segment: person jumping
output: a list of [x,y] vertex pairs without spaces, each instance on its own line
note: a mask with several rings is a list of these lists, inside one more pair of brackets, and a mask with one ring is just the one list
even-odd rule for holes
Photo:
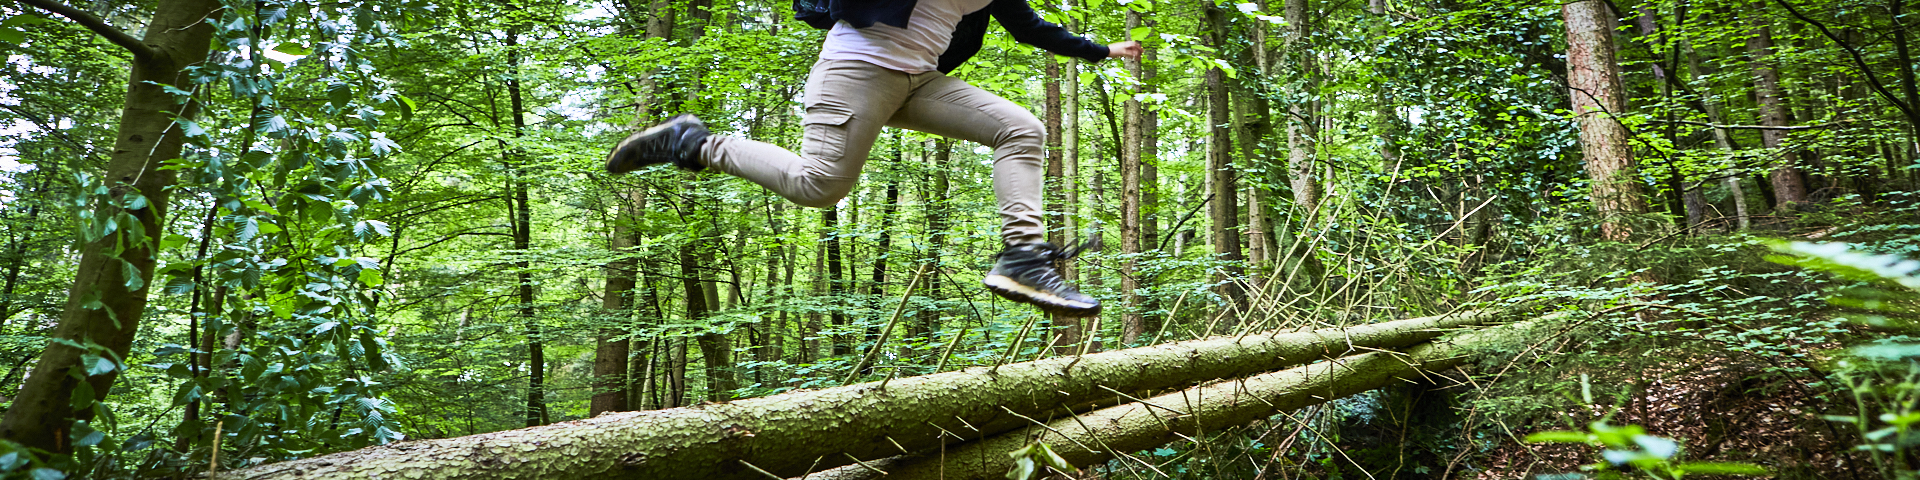
[[829,209],[852,190],[883,125],[980,143],[993,149],[993,185],[1001,218],[1003,249],[982,282],[1000,297],[1072,316],[1098,314],[1100,301],[1077,291],[1062,279],[1055,264],[1078,253],[1043,241],[1042,208],[1044,126],[1032,113],[1014,103],[946,74],[980,51],[991,16],[1018,41],[1058,54],[1097,61],[1107,58],[1139,58],[1143,47],[1131,40],[1102,46],[1043,20],[1024,0],[802,0],[796,3],[796,18],[829,32],[805,85],[802,147],[798,155],[771,144],[738,137],[711,135],[699,118],[687,113],[625,138],[613,148],[606,161],[607,172],[618,174],[665,162],[693,172],[709,168],[750,180],[799,205]]

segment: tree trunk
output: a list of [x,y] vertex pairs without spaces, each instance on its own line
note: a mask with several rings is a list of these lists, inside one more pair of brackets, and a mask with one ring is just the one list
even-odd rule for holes
[[[192,83],[181,71],[208,58],[214,26],[203,19],[217,13],[221,2],[206,0],[161,0],[140,42],[148,49],[134,55],[124,105],[104,178],[115,200],[127,200],[129,194],[145,196],[145,206],[129,210],[103,205],[94,214],[109,218],[126,213],[138,222],[139,230],[126,226],[79,247],[80,258],[62,315],[50,338],[96,344],[123,360],[128,357],[148,298],[171,187],[176,183],[175,169],[163,169],[163,160],[179,158],[184,141],[181,128],[174,128],[174,115],[189,119],[198,113],[199,104],[190,100],[183,108],[162,86],[184,86]],[[75,419],[91,420],[92,409],[74,410],[75,405],[89,406],[108,391],[121,370],[117,368],[95,375],[70,375],[90,353],[61,343],[52,343],[44,350],[0,423],[0,437],[34,448],[63,453],[73,449],[67,434]],[[116,255],[113,251],[118,244],[126,247]]]
[[[1141,305],[1138,256],[1142,251],[1142,166],[1144,154],[1145,108],[1137,95],[1145,92],[1144,88],[1127,89],[1122,109],[1123,140],[1120,146],[1120,241],[1121,253],[1124,257],[1120,263],[1120,290],[1125,300],[1122,312],[1122,344],[1130,344],[1138,339],[1146,330],[1144,318],[1140,313]],[[1130,31],[1143,25],[1142,13],[1128,8],[1125,15],[1126,29]],[[1142,59],[1124,59],[1124,66],[1135,79],[1143,77]]]
[[[822,210],[823,236],[825,245],[828,291],[832,302],[846,304],[849,300],[846,295],[847,286],[842,277],[842,252],[838,224],[838,206],[832,206]],[[847,327],[848,321],[843,309],[835,308],[830,315],[830,327],[834,332],[831,336],[831,354],[835,356],[847,355],[852,352],[843,331]]]
[[[525,426],[536,426],[548,423],[544,394],[545,369],[544,344],[535,306],[534,288],[529,261],[522,260],[514,262],[516,272],[518,309],[525,328],[528,350],[529,379],[525,413]],[[524,257],[530,251],[531,227],[530,184],[527,180],[524,154],[515,146],[507,150],[511,171],[509,209],[514,248]],[[506,81],[515,138],[523,137],[525,110],[519,78],[518,26],[507,28],[505,43],[507,47],[507,63],[510,73]]]
[[[1772,127],[1790,126],[1792,114],[1786,103],[1776,66],[1770,62],[1773,41],[1764,10],[1766,3],[1755,3],[1756,12],[1751,14],[1752,34],[1747,38],[1746,47],[1750,59],[1762,125]],[[1766,129],[1761,132],[1763,144],[1768,149],[1779,151],[1779,161],[1768,175],[1774,194],[1776,210],[1792,211],[1798,203],[1807,202],[1807,189],[1798,169],[1799,155],[1797,150],[1782,149],[1789,132],[1779,129]]]
[[[1317,112],[1313,101],[1290,102],[1287,126],[1288,137],[1290,181],[1296,205],[1302,215],[1316,211],[1322,196],[1316,173],[1315,157],[1316,147],[1313,143],[1316,133]],[[1314,98],[1310,93],[1317,87],[1317,74],[1314,54],[1305,42],[1311,22],[1306,0],[1288,0],[1283,14],[1287,21],[1285,29],[1285,50],[1294,63],[1298,80],[1288,84],[1299,85],[1293,96],[1300,98]]]
[[[602,306],[612,325],[602,325],[597,336],[593,370],[595,385],[590,402],[590,417],[606,412],[627,410],[630,346],[626,337],[633,332],[629,320],[633,317],[635,288],[637,280],[637,261],[633,258],[621,258],[608,264],[605,270],[606,278]],[[632,254],[630,250],[638,244],[634,222],[638,220],[644,208],[645,196],[636,189],[622,195],[620,213],[614,217],[610,242],[611,251],[623,255]]]
[[1613,115],[1625,114],[1626,92],[1621,85],[1613,37],[1616,21],[1607,5],[1599,0],[1579,0],[1561,5],[1568,36],[1568,78],[1573,108],[1579,126],[1585,169],[1592,181],[1591,199],[1601,222],[1601,238],[1610,241],[1625,241],[1634,236],[1631,217],[1646,213],[1644,191],[1635,174],[1635,164],[1626,129]]
[[661,411],[614,413],[563,424],[450,439],[424,440],[275,464],[229,473],[224,479],[363,477],[376,474],[441,479],[521,477],[576,478],[696,478],[706,480],[766,478],[762,471],[785,478],[852,463],[850,458],[867,459],[940,448],[943,431],[965,431],[988,435],[1029,427],[1028,416],[1057,411],[1064,405],[1091,405],[1116,398],[1112,391],[1131,392],[1183,387],[1220,378],[1235,378],[1372,349],[1397,348],[1437,338],[1442,330],[1471,326],[1494,318],[1485,313],[1395,321],[1340,329],[1213,338],[1101,353],[895,379],[882,388],[877,382]]
[[[1217,259],[1228,263],[1217,271],[1215,282],[1220,284],[1221,296],[1227,299],[1226,313],[1219,325],[1230,326],[1237,324],[1239,314],[1246,309],[1246,291],[1240,284],[1244,271],[1240,263],[1244,259],[1240,242],[1241,236],[1239,225],[1237,176],[1232,155],[1231,106],[1229,90],[1225,83],[1224,72],[1217,67],[1205,72],[1205,84],[1208,90],[1209,118],[1210,132],[1207,157],[1212,200],[1209,207],[1212,224],[1212,241]],[[1205,13],[1211,27],[1206,37],[1210,45],[1223,50],[1227,44],[1225,12],[1211,2],[1206,2]]]
[[[932,176],[924,185],[926,189],[926,221],[928,236],[927,247],[923,261],[931,267],[926,279],[925,296],[936,301],[941,299],[940,268],[947,241],[950,207],[949,200],[951,193],[948,166],[950,160],[953,140],[945,138],[939,138],[932,141],[933,147],[928,159],[928,168]],[[919,321],[922,331],[928,333],[936,331],[942,311],[937,308],[929,308],[921,311]]]
[[[1694,73],[1694,82],[1702,84],[1692,88],[1702,96],[1702,107],[1710,122],[1715,125],[1727,125],[1719,98],[1712,85],[1701,83],[1717,73],[1717,68],[1710,63],[1702,62],[1698,53],[1683,35],[1680,46],[1685,52],[1688,62],[1689,70]],[[1750,216],[1746,199],[1740,180],[1740,175],[1737,171],[1732,173],[1722,174],[1723,182],[1733,199],[1737,229],[1742,230],[1750,229]],[[1725,128],[1713,128],[1711,132],[1716,147],[1726,152],[1736,151],[1740,148]]]
[[[1004,478],[1014,466],[1015,458],[1006,454],[1038,441],[1047,445],[1071,465],[1092,467],[1116,458],[1116,452],[1141,451],[1215,431],[1244,425],[1282,413],[1377,389],[1425,379],[1429,375],[1465,364],[1474,344],[1495,339],[1491,332],[1474,332],[1458,338],[1417,345],[1401,355],[1396,352],[1366,353],[1289,369],[1195,387],[1108,408],[1101,409],[959,445],[947,445],[938,453],[900,456],[867,462],[868,466],[852,465],[807,476],[817,480],[927,479],[960,480]],[[1507,332],[1523,325],[1498,327]]]

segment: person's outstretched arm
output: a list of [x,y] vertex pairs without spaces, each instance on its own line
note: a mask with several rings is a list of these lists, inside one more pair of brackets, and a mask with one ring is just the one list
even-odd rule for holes
[[1056,54],[1077,57],[1096,62],[1105,58],[1137,58],[1141,53],[1141,47],[1138,42],[1126,41],[1103,46],[1079,36],[1056,24],[1045,21],[1028,4],[1026,0],[995,0],[987,7],[992,16],[1019,42],[1036,46]]

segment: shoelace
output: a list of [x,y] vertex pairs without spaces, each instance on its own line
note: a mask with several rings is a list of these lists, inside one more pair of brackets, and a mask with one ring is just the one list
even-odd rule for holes
[[1075,246],[1055,251],[1053,257],[1056,260],[1065,260],[1073,258],[1086,251],[1098,251],[1103,245],[1101,237],[1096,235],[1087,241]]

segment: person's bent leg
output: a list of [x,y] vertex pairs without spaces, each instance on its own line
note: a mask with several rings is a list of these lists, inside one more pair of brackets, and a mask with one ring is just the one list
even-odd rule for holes
[[998,295],[1019,302],[1032,304],[1045,310],[1081,316],[1099,313],[1100,301],[1077,291],[1060,276],[1057,263],[1079,253],[1044,242],[1042,211],[1044,124],[1020,106],[955,78],[930,73],[888,125],[982,143],[994,150],[994,185],[1002,223],[1002,239],[1007,244],[982,282]]
[[809,77],[804,103],[802,152],[796,154],[778,146],[739,137],[712,136],[701,146],[701,158],[707,167],[750,180],[800,205],[823,208],[832,206],[853,189],[881,128],[905,100],[909,92],[907,74],[859,61],[823,60],[816,64]]
[[1019,105],[953,77],[931,73],[932,78],[919,87],[890,121],[889,125],[983,144],[993,149],[993,184],[1002,225],[1002,240],[1010,246],[1044,242],[1042,194],[1044,186],[1044,126],[1039,119]]

